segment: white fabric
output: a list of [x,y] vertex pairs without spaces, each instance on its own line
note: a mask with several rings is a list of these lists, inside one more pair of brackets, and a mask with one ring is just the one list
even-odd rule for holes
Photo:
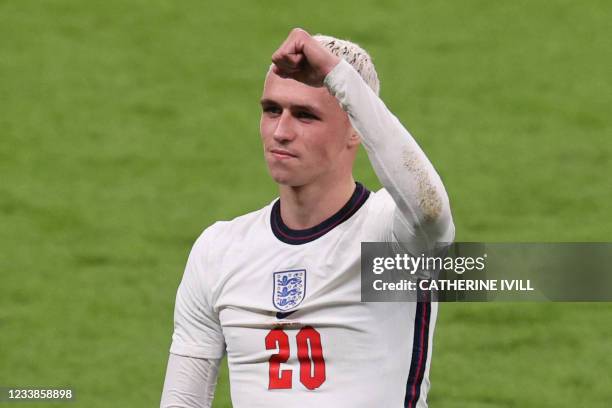
[[167,367],[166,376],[160,406],[160,408],[210,408],[212,405],[220,360],[216,359],[204,359],[194,358],[170,354]]
[[353,126],[359,133],[375,173],[396,204],[393,232],[398,241],[407,243],[411,241],[418,246],[409,249],[418,254],[433,246],[442,237],[454,237],[454,228],[448,198],[441,180],[433,166],[415,140],[399,121],[388,109],[384,103],[361,78],[347,61],[342,60],[325,78],[325,84],[347,113]]
[[[437,242],[451,242],[454,237],[454,228],[445,190],[436,172],[414,140],[347,62],[342,61],[326,78],[325,84],[348,112],[354,127],[360,133],[376,172],[385,188],[373,194],[352,217],[316,240],[299,245],[291,245],[277,239],[270,227],[271,204],[262,209],[227,222],[218,222],[206,229],[194,244],[177,294],[173,340],[170,350],[172,354],[207,359],[218,359],[227,351],[233,408],[317,407],[360,408],[403,406],[412,353],[416,303],[360,303],[360,243],[377,241],[402,242],[414,253],[430,248]],[[294,270],[305,271],[304,295],[294,313],[280,321],[276,315],[273,273]],[[325,371],[325,380],[314,389],[308,389],[301,378],[312,374],[313,342],[308,343],[307,358],[299,360],[297,339],[304,327],[310,327],[320,335]],[[291,388],[269,389],[272,379],[270,357],[280,352],[280,342],[266,348],[266,340],[273,329],[282,330],[288,340],[287,361],[280,364],[280,372],[291,378]],[[437,304],[432,304],[429,332],[429,350],[417,408],[425,407],[429,384],[428,375]]]

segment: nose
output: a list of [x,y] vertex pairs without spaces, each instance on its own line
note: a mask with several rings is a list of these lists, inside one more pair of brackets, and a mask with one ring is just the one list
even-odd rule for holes
[[274,140],[278,143],[286,143],[294,140],[296,135],[291,114],[288,110],[283,110],[281,114],[278,118],[275,129],[273,135]]

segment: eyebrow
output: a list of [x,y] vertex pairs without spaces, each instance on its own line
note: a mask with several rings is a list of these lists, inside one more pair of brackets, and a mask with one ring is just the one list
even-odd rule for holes
[[[290,107],[291,109],[306,110],[310,111],[318,115],[322,115],[322,111],[316,107],[312,105],[308,104],[291,104]],[[264,98],[260,100],[260,104],[263,106],[270,105],[279,105],[281,104],[271,99]]]

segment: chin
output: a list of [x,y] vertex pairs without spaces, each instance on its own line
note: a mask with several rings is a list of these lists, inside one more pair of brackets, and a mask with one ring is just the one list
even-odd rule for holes
[[269,170],[270,176],[277,184],[292,187],[298,187],[306,184],[305,180],[301,177],[297,176],[292,172],[273,170]]
[[301,183],[297,182],[294,177],[291,177],[287,175],[272,175],[272,178],[277,184],[282,185],[294,187],[295,186],[301,185]]

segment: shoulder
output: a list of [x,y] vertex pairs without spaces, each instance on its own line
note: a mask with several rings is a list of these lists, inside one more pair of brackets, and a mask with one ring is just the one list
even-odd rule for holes
[[383,188],[376,191],[371,191],[369,196],[363,207],[358,214],[359,225],[366,235],[361,239],[364,241],[387,241],[392,226],[393,216],[396,206],[388,192]]
[[195,282],[203,288],[214,290],[222,277],[225,263],[234,258],[244,249],[246,240],[252,240],[252,233],[248,230],[259,230],[269,211],[269,205],[263,208],[227,221],[218,221],[204,229],[195,241],[190,252],[187,263],[187,275],[192,277],[189,282]]
[[230,220],[217,221],[205,229],[196,240],[193,247],[193,251],[200,253],[213,253],[217,255],[230,245],[235,244],[244,240],[251,234],[260,234],[269,227],[269,215],[274,201],[262,208],[234,218]]
[[388,211],[393,212],[396,206],[394,201],[391,196],[385,188],[382,188],[377,191],[371,193],[368,202],[369,211],[372,212],[382,213]]

